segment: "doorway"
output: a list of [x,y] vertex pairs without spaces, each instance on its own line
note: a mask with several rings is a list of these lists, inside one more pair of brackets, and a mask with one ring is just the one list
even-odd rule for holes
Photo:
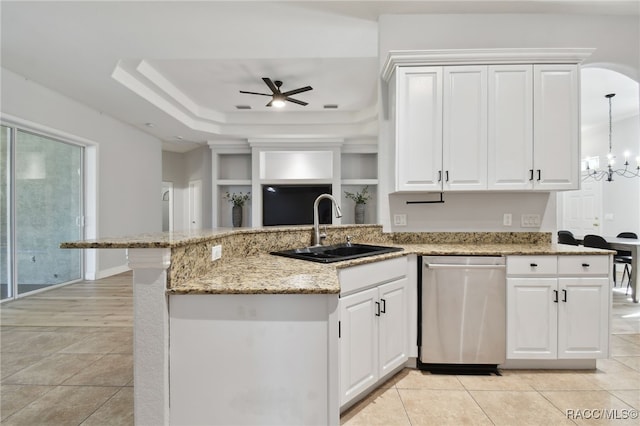
[[188,229],[191,231],[202,229],[202,181],[200,180],[189,181],[188,198],[189,196],[188,205],[188,215],[189,225]]
[[162,228],[163,232],[172,232],[174,224],[173,212],[174,208],[173,204],[174,200],[173,193],[173,182],[164,181],[162,184]]

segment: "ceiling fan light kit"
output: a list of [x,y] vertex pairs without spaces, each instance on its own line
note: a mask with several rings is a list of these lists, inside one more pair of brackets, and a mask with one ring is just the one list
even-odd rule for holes
[[290,96],[308,91],[313,90],[311,86],[307,86],[285,92],[281,92],[280,87],[284,84],[279,80],[272,81],[270,78],[263,77],[262,79],[272,92],[271,94],[246,91],[240,90],[240,93],[264,96],[268,96],[272,98],[266,105],[268,107],[272,107],[271,106],[279,108],[284,107],[287,101],[303,106],[309,105],[307,104],[309,103],[292,98]]

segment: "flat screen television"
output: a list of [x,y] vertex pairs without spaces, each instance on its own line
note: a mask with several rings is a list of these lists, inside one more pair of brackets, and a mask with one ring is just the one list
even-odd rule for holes
[[[262,185],[263,226],[284,225],[300,225],[313,224],[313,205],[315,200],[320,194],[332,194],[332,185],[328,184],[317,184],[313,185]],[[322,224],[332,224],[332,208],[331,201],[327,199],[323,199],[319,204],[319,222]]]

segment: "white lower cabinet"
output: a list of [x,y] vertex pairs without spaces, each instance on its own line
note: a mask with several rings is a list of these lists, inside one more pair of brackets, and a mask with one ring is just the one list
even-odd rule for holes
[[[408,280],[406,276],[406,258],[391,260],[390,270],[395,270],[394,276],[402,270],[402,276],[397,276],[383,284],[368,285],[366,289],[341,297],[339,302],[340,324],[339,328],[340,332],[339,352],[340,360],[340,405],[344,406],[398,367],[404,365],[408,358]],[[370,274],[368,280],[379,280],[384,279],[380,275]],[[386,262],[375,264],[378,268]],[[362,268],[360,272],[366,273],[366,268]],[[367,267],[363,265],[358,268]]]
[[535,256],[527,257],[516,256],[507,258],[507,359],[587,359],[606,358],[608,354],[610,291],[609,284],[610,256]]

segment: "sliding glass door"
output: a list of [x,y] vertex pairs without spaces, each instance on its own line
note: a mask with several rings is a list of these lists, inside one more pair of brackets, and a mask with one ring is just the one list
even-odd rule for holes
[[6,283],[2,282],[3,298],[14,298],[20,295],[48,287],[82,279],[82,254],[80,250],[59,249],[60,242],[81,239],[83,235],[83,207],[82,202],[83,184],[83,147],[14,128],[3,128],[3,153],[6,145],[9,159],[6,169],[10,171],[2,186],[10,189],[3,192],[3,205],[7,206],[7,227],[3,215],[3,251],[6,251]]
[[10,239],[10,196],[11,154],[10,143],[11,129],[1,125],[0,146],[0,227],[0,300],[2,300],[13,297],[13,288],[11,285],[11,276]]

